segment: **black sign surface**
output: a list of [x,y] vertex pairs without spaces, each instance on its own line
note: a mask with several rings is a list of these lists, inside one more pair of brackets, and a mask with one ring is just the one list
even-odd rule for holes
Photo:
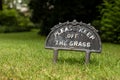
[[46,42],[45,47],[47,48],[54,49],[58,49],[73,50],[87,51],[92,52],[101,52],[101,41],[99,35],[97,34],[97,30],[92,26],[90,24],[86,24],[81,22],[78,22],[75,20],[72,22],[59,23],[59,24],[54,26],[51,30],[51,31],[48,36],[46,40]]

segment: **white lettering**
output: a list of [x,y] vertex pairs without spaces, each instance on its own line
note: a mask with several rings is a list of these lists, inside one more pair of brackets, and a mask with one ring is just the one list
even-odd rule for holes
[[58,45],[58,40],[56,40],[55,43],[55,45]]
[[59,45],[64,45],[64,42],[63,41],[59,41]]
[[73,47],[76,46],[85,47],[89,48],[91,46],[90,43],[91,42],[82,42],[74,41],[70,41],[69,44],[69,46]]
[[82,45],[84,47],[86,47],[87,43],[86,45],[86,42],[83,42]]
[[78,34],[75,34],[75,38],[77,38]]
[[60,35],[60,33],[58,31],[54,33],[55,39],[56,37],[56,36]]
[[89,37],[91,36],[91,32],[89,32],[86,34],[88,38]]
[[78,41],[74,41],[74,46],[78,46]]
[[62,27],[60,30],[60,34],[62,34],[64,31]]
[[85,28],[81,28],[80,30],[79,28],[79,32],[85,34],[88,38],[93,40],[94,38],[95,40],[95,36],[90,32],[86,29]]
[[79,32],[83,32],[83,28],[80,28]]
[[65,31],[65,32],[69,31],[69,30],[66,26]]
[[78,34],[67,34],[67,38],[77,38],[78,36]]
[[54,33],[55,38],[61,34],[68,31],[69,31],[73,30],[67,27],[63,28],[62,28]]
[[88,42],[87,45],[87,47],[90,47],[90,42]]
[[85,28],[83,32],[85,35],[87,32],[87,30]]
[[[93,33],[89,32],[86,28],[80,28],[79,31],[78,31],[79,33],[72,33],[72,34],[68,34],[66,35],[66,38],[70,38],[70,39],[75,38],[76,39],[77,37],[79,37],[80,34],[83,34],[86,35],[89,39],[92,39],[92,40],[95,39],[95,35]],[[60,36],[63,33],[68,31],[72,31],[72,29],[69,27],[62,28],[57,31],[54,33],[55,39],[57,38],[57,36]],[[79,33],[81,33],[79,34]],[[84,45],[85,46],[85,45]]]
[[69,46],[74,46],[73,43],[73,41],[70,41],[69,44]]
[[56,40],[55,43],[55,45],[63,46],[67,46],[67,41],[62,41],[64,40],[60,41]]
[[94,38],[95,40],[95,36],[93,35],[89,37],[89,38],[93,40]]
[[67,34],[67,38],[73,38],[74,35],[72,34]]
[[79,41],[78,46],[82,46],[82,43],[80,42]]

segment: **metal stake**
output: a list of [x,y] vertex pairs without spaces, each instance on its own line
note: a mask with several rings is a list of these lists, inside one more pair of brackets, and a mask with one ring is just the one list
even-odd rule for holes
[[90,53],[91,55],[90,51],[86,51],[85,62],[85,64],[88,64],[90,60]]
[[55,50],[54,48],[53,60],[54,63],[56,63],[58,59],[58,50],[57,49]]

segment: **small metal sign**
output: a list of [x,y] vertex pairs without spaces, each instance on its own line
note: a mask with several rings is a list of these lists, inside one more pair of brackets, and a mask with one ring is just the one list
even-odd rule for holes
[[101,41],[96,29],[92,26],[90,24],[86,24],[82,22],[78,22],[75,20],[72,22],[70,22],[68,21],[64,23],[59,23],[59,24],[54,26],[51,30],[51,31],[47,37],[45,45],[45,48],[53,49],[54,51],[54,60],[55,64],[58,58],[58,50],[62,49],[65,50],[77,50],[84,51],[86,52],[86,56],[85,63],[89,63],[90,57],[90,53],[93,52],[101,52]]

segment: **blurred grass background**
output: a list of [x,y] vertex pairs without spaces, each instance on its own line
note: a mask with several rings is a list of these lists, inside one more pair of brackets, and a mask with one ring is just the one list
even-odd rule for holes
[[107,43],[103,43],[102,45],[103,49],[101,54],[93,53],[92,52],[90,63],[89,65],[85,65],[84,62],[84,60],[85,52],[67,51],[59,51],[59,59],[57,63],[58,64],[53,64],[52,60],[53,56],[53,50],[45,49],[44,46],[45,41],[46,37],[38,35],[35,34],[39,31],[33,30],[30,32],[14,33],[4,34],[0,34],[0,80],[120,80],[120,55],[120,46],[116,44]]

